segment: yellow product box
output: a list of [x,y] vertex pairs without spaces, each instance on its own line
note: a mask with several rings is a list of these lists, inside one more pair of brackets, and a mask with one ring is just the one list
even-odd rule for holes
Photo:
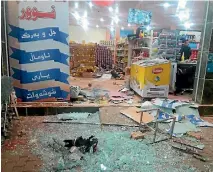
[[130,82],[130,87],[137,93],[141,96],[144,97],[168,97],[170,80],[170,71],[171,65],[169,61],[162,59],[153,59],[151,60],[144,60],[136,62],[131,65]]

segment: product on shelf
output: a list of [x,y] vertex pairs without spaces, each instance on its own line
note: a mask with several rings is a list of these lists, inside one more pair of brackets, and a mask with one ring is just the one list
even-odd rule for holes
[[181,46],[181,44],[178,37],[178,32],[176,31],[167,30],[163,30],[160,34],[158,38],[158,45],[159,43],[158,51],[158,55],[160,55],[165,58],[172,61],[176,60],[176,59],[178,56]]
[[96,47],[95,54],[95,61],[96,67],[97,65],[100,69],[100,67],[105,69],[108,70],[112,68],[112,54],[111,50],[104,46],[97,45],[99,46]]
[[70,47],[71,56],[70,60],[70,64],[71,74],[74,76],[82,76],[84,72],[95,72],[97,68],[96,69],[95,62],[95,48],[96,48],[95,44],[71,44]]
[[136,38],[134,41],[132,51],[132,63],[137,62],[139,60],[145,59],[150,57],[151,55],[152,50],[153,36],[153,31],[149,31],[148,33],[146,32],[145,36],[142,38]]
[[112,67],[112,53],[109,48],[105,47],[106,46],[101,46],[93,44],[71,44],[70,47],[71,54],[70,63],[71,74],[74,76],[86,76],[85,72],[86,73],[91,73],[96,72],[98,68],[111,69]]
[[101,40],[99,44],[101,46],[113,47],[115,45],[115,41],[113,40]]
[[128,60],[128,42],[127,38],[123,38],[119,40],[116,44],[116,67],[121,69],[124,70],[126,68]]

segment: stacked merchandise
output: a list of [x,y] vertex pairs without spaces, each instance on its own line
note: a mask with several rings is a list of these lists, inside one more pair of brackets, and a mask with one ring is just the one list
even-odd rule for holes
[[115,50],[115,41],[113,40],[101,40],[99,44],[101,46],[102,46],[106,47],[112,51],[112,54],[114,54]]
[[107,40],[101,40],[99,44],[100,46],[113,47],[114,47],[115,43],[115,41],[114,40],[110,40],[106,41]]
[[167,59],[171,61],[175,61],[179,54],[181,46],[181,42],[178,37],[178,35],[179,35],[177,31],[165,30],[164,29],[160,35],[159,34],[158,42],[159,46],[158,50],[158,54]]
[[99,44],[96,48],[95,53],[95,63],[98,68],[102,68],[108,70],[112,69],[112,54],[111,50],[104,46],[99,46]]
[[189,40],[189,46],[191,49],[191,54],[190,59],[193,60],[197,60],[199,47],[199,42],[197,42],[193,40]]
[[117,64],[116,66],[121,69],[125,69],[126,65],[127,67],[128,57],[128,43],[127,39],[122,39],[124,40],[121,40],[117,43],[116,48],[117,55],[116,56],[116,64]]
[[132,51],[132,63],[137,62],[139,60],[145,59],[151,57],[152,50],[153,36],[153,32],[152,30],[150,31],[143,30],[143,33],[140,33],[139,38],[135,38],[134,41]]
[[92,44],[71,44],[70,47],[71,56],[70,61],[70,67],[72,76],[83,76],[85,72],[86,73],[90,72],[95,72],[97,68],[95,66],[95,53],[96,45]]

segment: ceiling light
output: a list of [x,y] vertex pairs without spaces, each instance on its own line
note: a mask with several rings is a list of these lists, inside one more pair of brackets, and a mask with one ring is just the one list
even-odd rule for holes
[[85,31],[86,29],[87,31],[88,27],[89,24],[87,19],[82,19],[82,26]]
[[78,4],[79,3],[75,2],[75,8],[78,8]]
[[93,5],[92,2],[89,2],[90,9],[91,8],[92,8]]
[[150,31],[151,29],[152,28],[148,25],[146,28],[147,31]]
[[111,23],[112,27],[114,25],[114,21],[112,19]]
[[96,28],[99,28],[99,25],[96,25]]
[[189,12],[189,10],[187,9],[185,10],[183,10],[179,11],[178,16],[181,21],[188,20],[190,15]]
[[84,11],[84,16],[86,19],[87,15],[87,11]]
[[100,21],[103,22],[105,20],[102,18],[100,18]]
[[116,6],[115,11],[117,14],[119,11],[118,6]]
[[116,24],[118,24],[119,20],[117,16],[116,15],[113,19]]
[[121,30],[124,30],[124,27],[121,27]]
[[188,0],[179,0],[178,5],[178,9],[184,9],[186,5],[186,1]]
[[73,14],[77,21],[78,19],[79,21],[80,17],[79,14],[77,13],[79,12],[76,12]]
[[113,10],[113,8],[111,7],[109,7],[109,11],[112,12]]
[[168,3],[164,3],[163,7],[164,5],[164,8],[167,8],[171,5]]
[[186,22],[185,21],[184,26],[186,29],[190,29],[193,24],[188,22]]
[[132,25],[128,23],[128,27],[130,27]]

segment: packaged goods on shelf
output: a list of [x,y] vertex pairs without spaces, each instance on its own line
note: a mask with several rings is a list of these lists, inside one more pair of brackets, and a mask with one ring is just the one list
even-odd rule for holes
[[152,53],[153,34],[153,31],[149,31],[146,35],[146,36],[139,38],[134,39],[132,43],[132,63],[136,62],[143,59],[150,58]]
[[181,44],[179,38],[179,33],[176,31],[167,30],[163,30],[162,33],[160,33],[158,40],[159,47],[158,48],[158,55],[160,55],[165,58],[172,61],[175,61],[178,56],[181,46]]
[[127,38],[123,38],[119,40],[116,44],[116,64],[117,68],[119,68],[123,70],[126,68],[128,60],[128,42]]
[[112,54],[111,50],[104,46],[98,46],[100,45],[96,46],[95,55],[95,62],[96,66],[109,70],[110,69],[112,69]]
[[99,44],[100,46],[104,46],[111,47],[115,45],[115,41],[113,40],[101,40]]
[[96,71],[95,62],[95,52],[96,46],[93,44],[71,44],[70,47],[71,56],[70,61],[70,66],[71,74],[74,76],[82,76],[84,72],[94,72]]

